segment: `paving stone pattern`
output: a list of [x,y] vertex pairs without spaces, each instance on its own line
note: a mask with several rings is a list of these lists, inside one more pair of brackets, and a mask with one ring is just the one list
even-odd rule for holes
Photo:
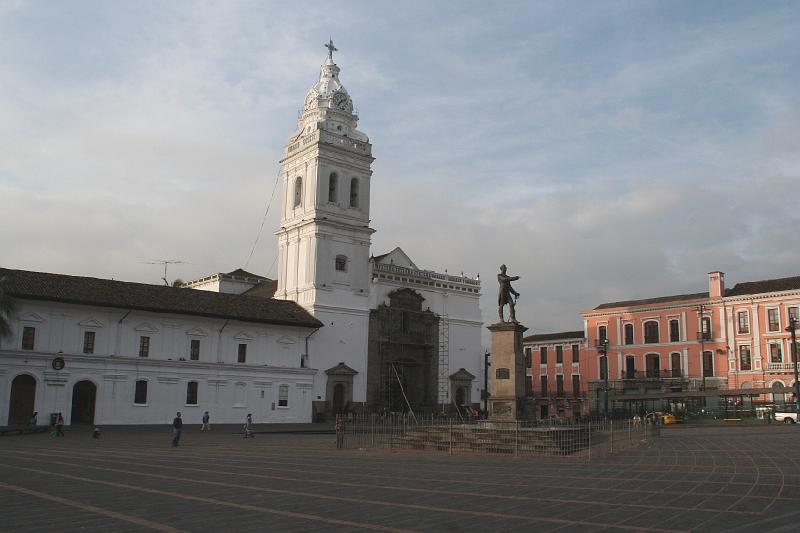
[[650,447],[608,457],[587,460],[496,456],[450,456],[407,452],[369,452],[335,449],[335,436],[304,433],[270,433],[249,440],[230,432],[203,433],[188,427],[179,448],[172,448],[169,428],[108,428],[100,441],[91,439],[89,428],[69,428],[64,439],[40,434],[0,438],[0,531],[356,531],[797,531],[800,517],[800,426],[767,426],[763,427],[668,427]]

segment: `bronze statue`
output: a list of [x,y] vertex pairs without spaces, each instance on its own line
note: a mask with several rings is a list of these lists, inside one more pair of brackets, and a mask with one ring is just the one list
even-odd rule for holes
[[500,268],[500,272],[497,277],[499,282],[498,307],[500,322],[504,322],[503,311],[503,306],[507,304],[510,312],[509,321],[517,323],[515,316],[515,300],[519,297],[519,293],[515,291],[511,285],[511,281],[520,280],[519,276],[510,276],[506,275],[507,266],[503,264]]

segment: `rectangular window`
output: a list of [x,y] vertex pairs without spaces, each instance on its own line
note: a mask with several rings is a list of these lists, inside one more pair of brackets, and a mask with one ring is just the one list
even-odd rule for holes
[[288,385],[280,385],[279,390],[279,396],[278,407],[288,407]]
[[658,322],[654,321],[649,321],[644,324],[644,343],[659,343],[659,326]]
[[198,383],[194,381],[187,382],[186,403],[188,405],[197,405],[198,393]]
[[608,360],[606,356],[604,356],[600,358],[600,379],[608,379]]
[[524,351],[525,361],[526,368],[531,368],[532,366],[532,351],[531,347],[526,347]]
[[95,331],[85,331],[84,333],[83,354],[94,354],[95,335]]
[[526,375],[525,379],[526,393],[527,396],[533,396],[533,377],[530,375]]
[[601,344],[607,339],[607,327],[605,326],[599,326],[598,329],[598,343]]
[[576,397],[580,397],[580,375],[578,374],[573,374],[572,377],[572,388],[573,396]]
[[575,344],[571,346],[572,352],[572,362],[575,363],[579,363],[579,345]]
[[149,357],[150,336],[140,336],[139,357]]
[[145,380],[137,380],[135,383],[135,392],[134,403],[136,404],[143,405],[147,403],[147,394],[148,382]]
[[247,344],[239,344],[238,347],[238,353],[237,362],[240,363],[245,363],[246,361],[247,348]]
[[25,350],[34,350],[35,332],[35,327],[26,326],[23,327],[22,340],[21,348]]
[[556,364],[563,364],[563,347],[559,345],[560,346],[556,346]]
[[560,374],[556,376],[557,384],[557,397],[563,397],[565,396],[564,391],[564,376]]
[[547,375],[540,376],[541,392],[541,396],[545,398],[548,394],[548,382]]
[[780,330],[779,314],[777,308],[767,309],[768,327],[768,331],[775,332]]
[[669,321],[670,337],[670,342],[680,342],[680,332],[679,321],[675,319]]
[[634,324],[624,324],[624,330],[625,344],[630,345],[634,344]]
[[703,369],[702,369],[704,377],[713,377],[714,375],[713,352],[709,351],[705,351],[703,354]]
[[199,360],[200,350],[200,339],[192,339],[190,342],[190,360],[197,361]]
[[777,343],[769,344],[770,360],[771,363],[782,363],[782,352],[781,345]]
[[747,311],[739,311],[737,314],[737,332],[740,334],[749,334],[749,317]]
[[544,346],[540,348],[540,363],[543,364],[547,364],[547,348],[548,347]]
[[750,346],[739,346],[740,356],[740,370],[752,370],[751,353]]
[[795,306],[793,307],[788,307],[788,317],[790,324],[793,320],[797,326],[795,327],[800,326],[800,308]]

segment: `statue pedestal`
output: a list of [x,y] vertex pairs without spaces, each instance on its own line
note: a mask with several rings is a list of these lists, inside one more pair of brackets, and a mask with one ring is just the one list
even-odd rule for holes
[[525,396],[525,364],[522,346],[523,333],[529,328],[514,322],[500,322],[487,327],[492,332],[492,344],[491,361],[492,367],[489,406],[489,420],[493,422],[514,421],[525,418],[523,403]]

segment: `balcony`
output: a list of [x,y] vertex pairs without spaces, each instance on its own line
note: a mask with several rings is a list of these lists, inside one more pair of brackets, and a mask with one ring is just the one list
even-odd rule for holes
[[626,380],[641,379],[657,379],[678,378],[682,377],[682,369],[668,369],[666,370],[651,370],[622,372],[622,379]]
[[766,371],[781,372],[794,372],[794,363],[790,362],[780,362],[778,363],[767,363]]
[[697,340],[700,342],[706,342],[711,341],[713,337],[712,336],[711,332],[698,332],[697,335]]

